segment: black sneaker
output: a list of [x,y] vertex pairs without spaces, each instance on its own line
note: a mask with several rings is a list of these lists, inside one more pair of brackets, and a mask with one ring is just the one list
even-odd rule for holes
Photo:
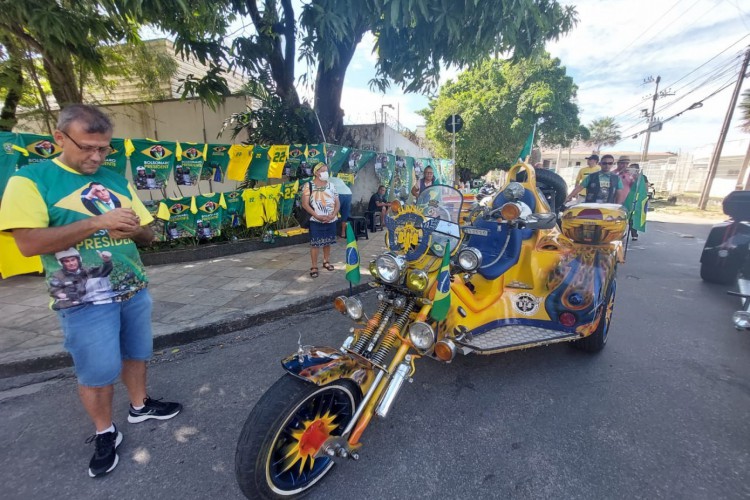
[[166,420],[174,417],[182,410],[182,405],[175,402],[164,402],[148,397],[144,399],[144,407],[139,410],[135,410],[131,404],[129,411],[128,422],[133,423],[138,423],[150,419]]
[[120,445],[123,439],[123,435],[115,427],[115,431],[101,434],[96,434],[87,439],[85,443],[90,443],[95,441],[96,450],[89,464],[88,475],[93,478],[104,475],[113,470],[119,462],[119,458],[116,452],[116,448]]

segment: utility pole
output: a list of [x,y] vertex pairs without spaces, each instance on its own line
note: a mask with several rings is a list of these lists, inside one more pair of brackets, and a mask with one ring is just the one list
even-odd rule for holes
[[722,127],[709,167],[707,177],[701,195],[699,202],[699,209],[705,210],[708,202],[709,196],[715,175],[717,170],[723,147],[737,102],[744,78],[750,59],[750,48],[747,48],[745,55],[739,74],[737,81]]
[[655,91],[653,95],[652,106],[650,113],[646,115],[647,121],[647,129],[644,143],[644,147],[641,159],[641,162],[646,162],[648,159],[648,154],[650,139],[652,128],[654,124],[656,102],[659,96],[658,88],[662,77],[657,76],[655,83],[656,84]]

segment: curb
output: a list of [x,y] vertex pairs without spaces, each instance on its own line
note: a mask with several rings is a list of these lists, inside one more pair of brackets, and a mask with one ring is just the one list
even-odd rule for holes
[[[298,313],[305,310],[321,306],[331,302],[337,297],[348,292],[348,287],[339,291],[315,297],[295,304],[291,304],[278,309],[248,315],[235,319],[198,326],[181,331],[158,336],[153,339],[153,347],[154,351],[185,344],[237,331],[253,326],[258,326],[279,319],[285,315]],[[68,353],[56,353],[19,361],[0,364],[0,379],[64,368],[72,366],[72,359]],[[352,287],[353,296],[362,293],[370,288],[369,282]]]

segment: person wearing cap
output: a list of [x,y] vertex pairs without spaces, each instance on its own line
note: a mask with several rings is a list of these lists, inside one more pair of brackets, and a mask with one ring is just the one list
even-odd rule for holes
[[[581,168],[578,173],[576,179],[575,185],[579,186],[585,177],[590,174],[601,170],[601,168],[598,164],[599,160],[599,155],[593,154],[588,157],[584,158],[587,160],[587,166]],[[580,196],[583,197],[581,201],[585,200],[586,190],[582,189],[580,192]]]
[[566,199],[566,202],[570,201],[576,197],[584,188],[587,192],[585,202],[588,203],[612,203],[623,204],[624,198],[622,191],[622,182],[619,176],[614,172],[610,172],[610,168],[614,165],[614,157],[608,154],[603,156],[600,161],[601,170],[588,175],[571,192]]
[[331,245],[336,244],[336,223],[340,205],[338,194],[335,188],[329,181],[328,166],[322,162],[315,165],[313,169],[313,181],[306,183],[303,188],[301,206],[311,215],[310,224],[311,267],[309,275],[313,278],[319,277],[317,264],[319,249],[323,248],[323,260],[322,267],[329,271],[334,271],[335,267],[330,262]]
[[[615,171],[621,179],[623,184],[623,193],[624,191],[623,199],[627,198],[628,195],[635,181],[635,177],[632,175],[628,169],[631,161],[628,155],[621,155],[617,161],[617,166]],[[631,207],[625,207],[629,210]]]

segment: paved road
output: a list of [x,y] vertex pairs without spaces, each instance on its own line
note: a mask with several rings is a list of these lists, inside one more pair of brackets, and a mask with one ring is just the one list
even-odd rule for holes
[[[459,358],[449,366],[426,360],[418,367],[414,383],[405,388],[387,420],[374,422],[365,434],[361,461],[339,465],[308,499],[413,498],[696,498],[748,498],[750,494],[750,424],[750,335],[733,331],[729,321],[736,304],[721,288],[704,284],[698,278],[697,261],[708,226],[652,223],[649,233],[630,250],[628,263],[620,267],[617,302],[608,347],[599,355],[588,355],[560,345],[490,357]],[[234,445],[247,412],[265,389],[282,374],[277,360],[294,349],[300,332],[306,343],[339,344],[342,317],[323,309],[161,354],[151,368],[153,395],[181,399],[187,409],[173,421],[126,424],[124,391],[117,392],[117,420],[125,434],[120,465],[110,476],[92,481],[84,471],[93,449],[83,443],[90,429],[76,400],[75,386],[68,371],[0,381],[0,479],[5,499],[52,498],[240,498],[233,474]]]

